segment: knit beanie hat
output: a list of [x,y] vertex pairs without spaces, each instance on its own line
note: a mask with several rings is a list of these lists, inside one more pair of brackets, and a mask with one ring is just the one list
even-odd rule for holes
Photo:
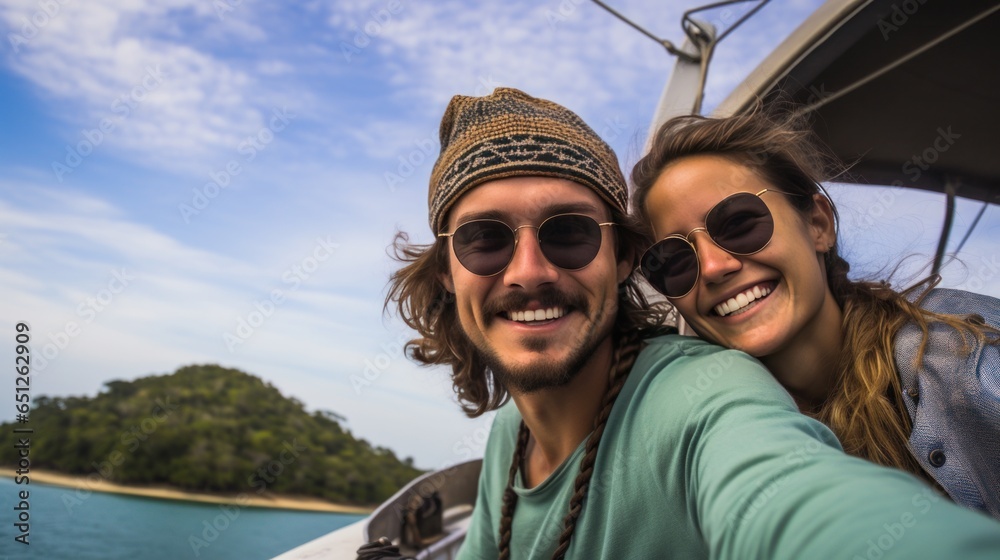
[[615,153],[584,121],[571,111],[553,102],[532,97],[519,90],[510,88],[496,88],[492,94],[482,97],[454,96],[448,105],[440,126],[441,151],[431,173],[429,193],[429,218],[432,231],[436,234],[441,232],[444,217],[457,199],[467,191],[487,181],[518,176],[541,176],[567,179],[590,188],[611,206],[623,214],[627,213],[627,188]]

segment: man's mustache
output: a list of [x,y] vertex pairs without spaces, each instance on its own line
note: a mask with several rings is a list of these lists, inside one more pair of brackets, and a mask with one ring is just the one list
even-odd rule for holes
[[511,292],[488,301],[484,305],[483,309],[486,316],[491,317],[504,312],[519,311],[523,310],[533,303],[539,304],[542,308],[555,307],[578,310],[585,314],[589,313],[589,302],[584,296],[565,293],[551,286],[547,286],[531,293],[521,291]]

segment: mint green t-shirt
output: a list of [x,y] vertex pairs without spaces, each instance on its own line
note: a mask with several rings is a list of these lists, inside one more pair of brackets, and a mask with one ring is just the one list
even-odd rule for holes
[[[799,413],[791,398],[759,362],[741,352],[723,349],[693,338],[674,335],[648,340],[611,412],[599,449],[589,491],[566,557],[573,559],[842,559],[1000,558],[1000,524],[988,517],[949,503],[911,475],[845,455],[833,434],[820,423]],[[514,488],[519,496],[512,527],[511,559],[550,559],[559,539],[585,442],[539,486],[526,490],[519,474]],[[512,404],[497,413],[487,446],[474,516],[459,560],[496,558],[501,504],[521,416]]]

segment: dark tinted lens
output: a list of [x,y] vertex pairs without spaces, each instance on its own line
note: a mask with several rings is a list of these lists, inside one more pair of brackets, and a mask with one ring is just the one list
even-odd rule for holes
[[488,220],[478,220],[465,223],[456,229],[453,236],[453,248],[457,258],[464,267],[474,274],[485,276],[490,276],[499,272],[510,262],[513,253],[514,243],[514,233],[507,225],[500,221]]
[[600,227],[594,219],[581,215],[558,215],[550,218],[543,223],[538,231],[538,237],[541,249],[546,258],[553,264],[561,268],[573,270],[583,268],[594,260],[600,249],[602,239]]
[[759,196],[748,193],[739,193],[726,198],[714,207],[706,218],[706,227],[709,234],[717,245],[732,253],[745,255],[754,253],[764,248],[771,239],[774,225],[772,216],[767,206]]
[[698,261],[693,247],[683,240],[676,238],[668,238],[656,243],[644,254],[640,263],[640,269],[643,275],[657,291],[669,297],[680,297],[686,294],[693,288],[698,276]]

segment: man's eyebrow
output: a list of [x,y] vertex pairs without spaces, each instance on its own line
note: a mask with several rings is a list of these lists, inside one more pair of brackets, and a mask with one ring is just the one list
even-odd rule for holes
[[590,203],[582,202],[577,203],[564,203],[553,205],[548,207],[546,216],[568,213],[589,214],[602,214],[602,208]]
[[459,215],[456,219],[456,224],[459,225],[471,221],[488,219],[504,221],[509,215],[498,210],[485,210],[487,211],[469,212]]
[[[601,214],[601,208],[590,203],[582,202],[580,203],[560,203],[544,207],[544,211],[539,215],[541,220],[553,215],[570,213],[592,215],[597,214]],[[490,219],[508,222],[510,218],[510,214],[499,210],[484,210],[486,211],[470,212],[464,213],[458,216],[455,224],[460,225],[469,221]]]

